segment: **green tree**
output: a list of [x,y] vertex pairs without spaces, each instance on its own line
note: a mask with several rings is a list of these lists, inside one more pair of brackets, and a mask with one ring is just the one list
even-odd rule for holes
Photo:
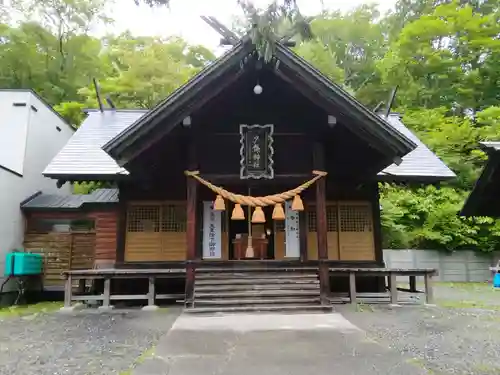
[[[103,95],[110,95],[116,105],[122,108],[150,108],[177,88],[183,84],[204,66],[215,58],[212,52],[201,46],[190,46],[180,38],[172,38],[166,39],[150,37],[135,38],[128,33],[106,40],[106,46],[101,58],[107,67],[107,76],[100,81],[100,87]],[[88,106],[96,106],[96,98],[94,86],[86,86],[78,92],[86,98]]]
[[476,112],[495,102],[497,98],[497,88],[490,82],[497,82],[500,51],[498,12],[482,14],[467,3],[462,5],[456,1],[446,4],[437,6],[432,13],[423,16],[409,23],[403,28],[397,41],[394,42],[384,58],[377,66],[384,82],[390,85],[401,84],[398,97],[400,105],[412,108],[424,107],[433,108],[444,106],[451,112],[463,114],[467,111]]

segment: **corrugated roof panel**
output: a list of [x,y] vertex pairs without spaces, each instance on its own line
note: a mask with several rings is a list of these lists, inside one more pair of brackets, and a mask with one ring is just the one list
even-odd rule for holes
[[90,194],[76,195],[78,194],[71,195],[41,194],[28,201],[21,205],[21,208],[26,209],[78,209],[87,204],[93,204],[116,203],[118,202],[118,189],[98,189]]
[[448,168],[444,162],[440,159],[426,146],[402,123],[398,114],[391,114],[387,120],[392,126],[417,144],[417,148],[403,157],[400,165],[393,164],[388,167],[378,174],[381,176],[392,176],[417,178],[448,179],[456,177],[455,173]]

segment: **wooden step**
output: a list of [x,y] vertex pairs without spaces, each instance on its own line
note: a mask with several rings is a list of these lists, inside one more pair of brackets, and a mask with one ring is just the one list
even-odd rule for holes
[[246,278],[224,279],[200,279],[196,278],[195,283],[196,286],[201,285],[230,285],[253,284],[265,284],[269,285],[274,284],[293,284],[297,285],[306,284],[319,284],[319,280],[315,279],[288,279],[254,278]]
[[319,282],[312,282],[310,283],[296,283],[282,284],[284,283],[276,284],[255,284],[251,283],[237,284],[222,284],[218,283],[213,285],[201,285],[195,282],[195,292],[216,292],[223,291],[221,292],[230,291],[251,291],[270,290],[268,291],[277,290],[319,290]]
[[240,306],[226,307],[222,306],[216,307],[198,307],[188,308],[184,310],[186,313],[199,314],[207,314],[230,313],[242,313],[251,312],[255,313],[262,312],[284,312],[291,313],[332,312],[332,306],[328,305],[321,305],[317,304],[311,305],[278,305],[272,304],[270,305],[246,306]]
[[195,289],[195,297],[196,301],[203,299],[218,298],[237,298],[260,297],[292,297],[297,296],[301,297],[306,296],[319,297],[320,292],[318,287],[317,289],[307,290],[259,290],[234,291],[200,292]]
[[217,280],[221,279],[225,280],[232,279],[254,278],[265,279],[318,279],[318,275],[309,273],[305,274],[285,273],[261,273],[263,272],[255,273],[245,273],[229,273],[225,274],[219,273],[204,273],[200,274],[196,273],[195,280],[217,279]]
[[264,272],[287,273],[318,273],[318,267],[286,267],[288,268],[268,266],[254,267],[249,266],[247,267],[226,267],[222,268],[220,267],[216,267],[196,268],[196,273],[223,273],[246,272],[250,273],[255,272]]
[[266,304],[270,305],[287,304],[299,305],[304,304],[318,304],[320,300],[318,295],[318,297],[274,297],[272,298],[268,297],[260,298],[256,297],[246,298],[222,298],[218,299],[214,298],[210,299],[195,299],[194,303],[195,306],[204,305],[208,305],[217,306],[221,305],[226,306],[257,305]]

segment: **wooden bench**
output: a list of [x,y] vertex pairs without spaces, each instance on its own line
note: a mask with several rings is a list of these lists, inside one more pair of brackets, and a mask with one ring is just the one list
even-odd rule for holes
[[[62,272],[65,279],[64,302],[64,309],[70,310],[72,301],[102,301],[101,309],[112,309],[111,300],[148,300],[148,305],[143,308],[152,310],[156,308],[155,300],[164,299],[175,299],[184,298],[184,294],[156,294],[155,289],[155,280],[161,278],[167,278],[185,275],[185,269],[102,269],[74,270]],[[148,279],[148,294],[142,294],[126,295],[122,294],[113,294],[111,290],[111,279]],[[85,280],[104,280],[104,289],[102,294],[96,295],[83,294],[85,290]],[[78,280],[78,295],[73,294],[73,281]]]
[[420,269],[405,269],[373,268],[329,268],[330,275],[340,275],[349,277],[349,296],[351,304],[357,304],[356,279],[358,277],[378,276],[388,278],[388,283],[390,294],[390,303],[393,305],[397,305],[398,301],[398,291],[396,279],[397,276],[409,276],[409,289],[403,289],[413,293],[418,292],[416,288],[416,277],[420,276],[424,277],[425,285],[426,304],[431,305],[434,303],[433,285],[433,276],[437,276],[438,274],[437,270],[424,268]]

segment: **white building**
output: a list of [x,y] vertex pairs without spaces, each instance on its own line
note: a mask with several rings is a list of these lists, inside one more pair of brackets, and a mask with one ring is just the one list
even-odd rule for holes
[[49,193],[70,193],[71,186],[67,184],[60,189],[56,188],[56,181],[43,176],[42,171],[53,158],[63,147],[74,133],[74,129],[34,92],[30,90],[0,90],[0,249],[0,284],[4,279],[5,253],[22,246],[24,229],[24,222],[19,203],[38,192]]

